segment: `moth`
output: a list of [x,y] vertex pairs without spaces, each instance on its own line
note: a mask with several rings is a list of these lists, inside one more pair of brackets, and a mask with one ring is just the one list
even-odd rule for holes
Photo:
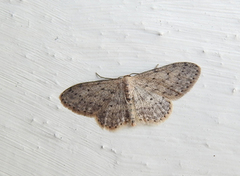
[[198,79],[200,75],[201,69],[199,66],[193,63],[185,62],[180,62],[171,64],[144,72],[136,74],[133,77],[132,74],[117,78],[77,84],[67,89],[60,95],[60,99],[63,105],[74,112],[78,114],[90,117],[95,117],[96,120],[101,127],[110,130],[114,130],[124,125],[129,125],[134,126],[138,123],[152,124],[162,122],[168,118],[172,110],[172,100],[178,99],[187,93],[191,89]]

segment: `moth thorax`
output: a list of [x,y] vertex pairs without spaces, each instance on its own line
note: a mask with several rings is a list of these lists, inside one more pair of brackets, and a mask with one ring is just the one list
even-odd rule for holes
[[125,76],[124,75],[123,80],[124,91],[127,102],[130,102],[132,99],[132,93],[133,87],[132,87],[130,79],[131,79],[131,76]]

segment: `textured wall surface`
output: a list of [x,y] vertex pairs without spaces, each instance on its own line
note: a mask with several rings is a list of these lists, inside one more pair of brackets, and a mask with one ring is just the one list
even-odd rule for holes
[[[88,175],[92,176],[141,175],[147,176],[166,175],[178,176],[187,175],[239,175],[240,171],[240,50],[240,1],[199,1],[187,0],[183,1],[151,0],[132,1],[118,0],[111,1],[105,0],[76,1],[20,0],[1,0],[0,5],[0,160],[0,176],[40,176],[61,176]],[[101,129],[93,119],[75,114],[63,107],[58,97],[63,90],[75,84],[82,82],[100,80],[95,76],[95,72],[106,77],[117,77],[132,73],[139,73],[154,68],[158,63],[160,66],[181,61],[193,62],[202,67],[202,73],[198,81],[190,92],[180,99],[173,102],[173,112],[168,120],[157,126],[139,126],[126,128],[113,132]]]

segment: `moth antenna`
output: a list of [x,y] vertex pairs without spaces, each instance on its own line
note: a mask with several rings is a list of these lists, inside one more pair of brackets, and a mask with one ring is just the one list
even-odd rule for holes
[[98,74],[99,73],[94,73],[100,78],[106,79],[110,80],[115,78],[110,78],[104,77]]
[[138,73],[133,73],[129,74],[129,76],[136,75],[140,74]]

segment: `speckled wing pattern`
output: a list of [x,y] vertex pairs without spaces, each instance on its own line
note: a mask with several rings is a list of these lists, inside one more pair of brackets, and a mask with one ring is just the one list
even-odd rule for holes
[[193,63],[183,62],[171,64],[138,74],[132,77],[128,75],[120,78],[107,80],[83,83],[78,84],[71,87],[66,90],[60,95],[60,99],[63,105],[76,113],[91,117],[95,117],[99,125],[104,128],[111,130],[116,129],[125,124],[130,124],[134,126],[136,122],[144,122],[148,124],[156,123],[164,121],[170,114],[172,110],[172,105],[171,101],[180,98],[190,90],[197,80],[201,71],[200,67]]
[[164,97],[170,100],[175,100],[181,97],[189,91],[193,86],[199,77],[200,75],[201,70],[199,66],[193,63],[183,62],[179,62],[181,63],[175,63],[158,68],[145,72],[144,72],[133,77],[133,81],[135,86],[141,87],[145,89],[150,92],[155,93]]
[[90,117],[95,117],[99,125],[108,129],[118,128],[121,125],[125,124],[128,120],[128,113],[126,110],[126,104],[123,92],[123,89],[120,88],[122,83],[120,79],[110,79],[112,80],[107,80],[91,82],[81,83],[73,86],[67,89],[60,95],[60,99],[63,105],[74,112],[83,115]]
[[134,90],[134,101],[136,117],[139,119],[137,120],[144,122],[148,124],[151,123],[155,123],[163,121],[170,115],[172,106],[171,101],[168,100],[162,96],[148,91],[140,87],[136,86]]
[[132,82],[134,89],[134,102],[136,110],[136,115],[139,119],[141,121],[148,123],[156,122],[160,122],[166,120],[169,116],[172,109],[172,105],[170,100],[174,100],[180,98],[190,90],[197,80],[201,73],[200,67],[193,63],[181,62],[183,63],[175,63],[158,68],[142,73],[132,77]]

